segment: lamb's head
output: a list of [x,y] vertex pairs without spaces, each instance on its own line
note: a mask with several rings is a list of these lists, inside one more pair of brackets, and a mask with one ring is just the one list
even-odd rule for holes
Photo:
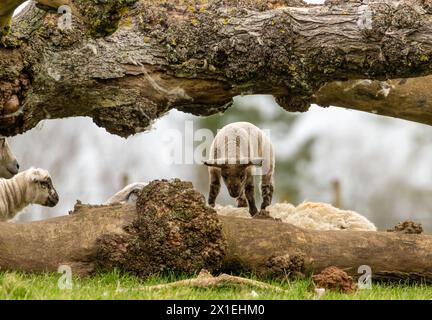
[[231,197],[238,198],[244,191],[246,185],[248,174],[250,174],[253,166],[262,166],[263,162],[263,158],[255,158],[257,159],[235,161],[217,160],[213,160],[205,161],[204,164],[210,167],[219,169],[222,177],[226,186]]
[[28,170],[27,175],[27,181],[29,182],[27,190],[27,200],[31,203],[49,207],[54,207],[59,202],[59,198],[58,194],[53,185],[51,177],[48,171],[41,169],[35,169],[33,168]]
[[0,137],[0,178],[4,178],[8,179],[11,178],[17,174],[19,170],[19,165],[16,158],[15,157],[12,152],[7,141],[5,137]]

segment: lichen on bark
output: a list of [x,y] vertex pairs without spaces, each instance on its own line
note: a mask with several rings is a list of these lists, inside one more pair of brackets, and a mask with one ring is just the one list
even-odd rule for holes
[[115,1],[97,0],[74,0],[74,4],[78,7],[80,12],[85,18],[85,20],[93,37],[102,37],[110,35],[116,31],[123,16],[129,9],[129,8],[139,1],[137,0],[119,0]]

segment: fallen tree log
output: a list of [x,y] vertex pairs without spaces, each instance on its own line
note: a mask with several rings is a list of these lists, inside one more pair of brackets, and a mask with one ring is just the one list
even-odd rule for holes
[[190,274],[197,273],[202,269],[235,273],[254,272],[259,276],[280,278],[303,275],[312,272],[317,273],[329,266],[336,266],[356,277],[359,265],[371,266],[373,279],[404,279],[432,281],[432,236],[379,232],[320,231],[306,230],[289,224],[268,220],[249,219],[217,216],[216,212],[205,204],[204,196],[194,190],[191,182],[171,181],[155,181],[145,187],[136,205],[91,206],[78,204],[70,215],[44,221],[20,224],[0,223],[0,269],[33,272],[55,272],[60,265],[70,265],[74,274],[85,275],[99,270],[108,271],[117,268],[143,277],[168,270]]
[[360,98],[344,94],[353,85],[348,81],[333,90],[323,90],[316,96],[320,88],[335,81],[366,79],[385,80],[399,78],[411,78],[430,75],[432,68],[432,8],[427,0],[372,0],[366,1],[332,0],[323,5],[308,5],[298,0],[265,1],[261,0],[159,1],[150,0],[96,1],[70,0],[79,15],[73,17],[72,29],[58,28],[59,15],[55,12],[45,12],[32,5],[16,18],[6,48],[0,48],[0,134],[14,135],[31,129],[44,119],[84,116],[92,117],[96,124],[115,134],[126,136],[146,130],[152,121],[174,108],[199,115],[208,115],[224,111],[237,94],[272,94],[287,111],[306,111],[311,103],[332,104],[432,124],[431,105],[424,99],[417,99],[419,90],[430,91],[430,82],[410,93],[412,98],[406,99],[404,90],[394,90],[389,102],[381,102],[385,97],[367,93]]

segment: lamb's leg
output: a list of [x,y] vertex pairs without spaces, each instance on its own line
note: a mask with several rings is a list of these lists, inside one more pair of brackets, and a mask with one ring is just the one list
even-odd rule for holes
[[220,191],[221,184],[220,181],[220,172],[215,170],[216,169],[212,169],[208,172],[210,172],[210,189],[209,194],[208,203],[212,208],[213,206],[214,208],[216,199]]
[[274,188],[273,179],[272,174],[270,174],[262,176],[262,180],[261,189],[263,201],[261,206],[261,210],[265,210],[271,204],[273,196]]
[[249,212],[252,217],[256,215],[258,212],[255,202],[254,185],[253,176],[250,175],[247,179],[246,185],[245,188],[245,193],[246,197],[249,207]]
[[241,196],[237,198],[237,207],[239,208],[244,207],[248,207],[248,204],[244,191]]

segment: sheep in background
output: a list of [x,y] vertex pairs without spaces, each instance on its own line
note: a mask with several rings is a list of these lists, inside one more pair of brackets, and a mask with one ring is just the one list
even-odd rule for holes
[[[353,211],[343,210],[336,208],[329,204],[324,203],[304,202],[296,207],[287,203],[283,203],[272,205],[267,208],[271,217],[278,219],[285,223],[289,223],[306,229],[321,230],[339,230],[362,231],[377,231],[376,226],[365,217]],[[237,217],[250,218],[250,216],[245,208],[235,208],[231,206],[215,206],[217,213],[226,216],[232,216]]]
[[257,127],[247,122],[236,122],[223,127],[216,136],[210,148],[210,159],[203,163],[209,167],[210,184],[210,188],[208,200],[209,205],[214,207],[216,199],[220,191],[220,178],[222,177],[231,197],[236,198],[238,207],[249,207],[249,212],[251,216],[255,216],[258,212],[255,202],[254,185],[254,175],[261,175],[261,187],[263,202],[261,206],[261,210],[265,210],[271,203],[274,190],[273,174],[275,165],[273,147],[268,137]]
[[32,168],[17,174],[17,175],[10,179],[0,179],[0,220],[4,221],[12,219],[21,211],[30,204],[36,204],[49,207],[53,207],[58,203],[59,199],[57,192],[53,186],[50,174],[45,170]]
[[15,157],[12,152],[7,141],[5,137],[0,137],[0,178],[4,178],[8,179],[11,178],[18,173],[19,169],[19,165],[16,158]]
[[109,204],[120,203],[136,203],[138,197],[143,188],[148,184],[143,182],[137,182],[139,183],[134,183],[127,186],[117,193],[108,199],[104,204],[109,205]]
[[304,202],[298,206],[293,214],[287,216],[284,220],[288,223],[296,224],[297,223],[301,224],[304,228],[308,228],[318,230],[331,230],[372,231],[378,231],[375,225],[362,215],[353,211],[347,210],[343,210],[336,208],[329,204],[324,203]]

